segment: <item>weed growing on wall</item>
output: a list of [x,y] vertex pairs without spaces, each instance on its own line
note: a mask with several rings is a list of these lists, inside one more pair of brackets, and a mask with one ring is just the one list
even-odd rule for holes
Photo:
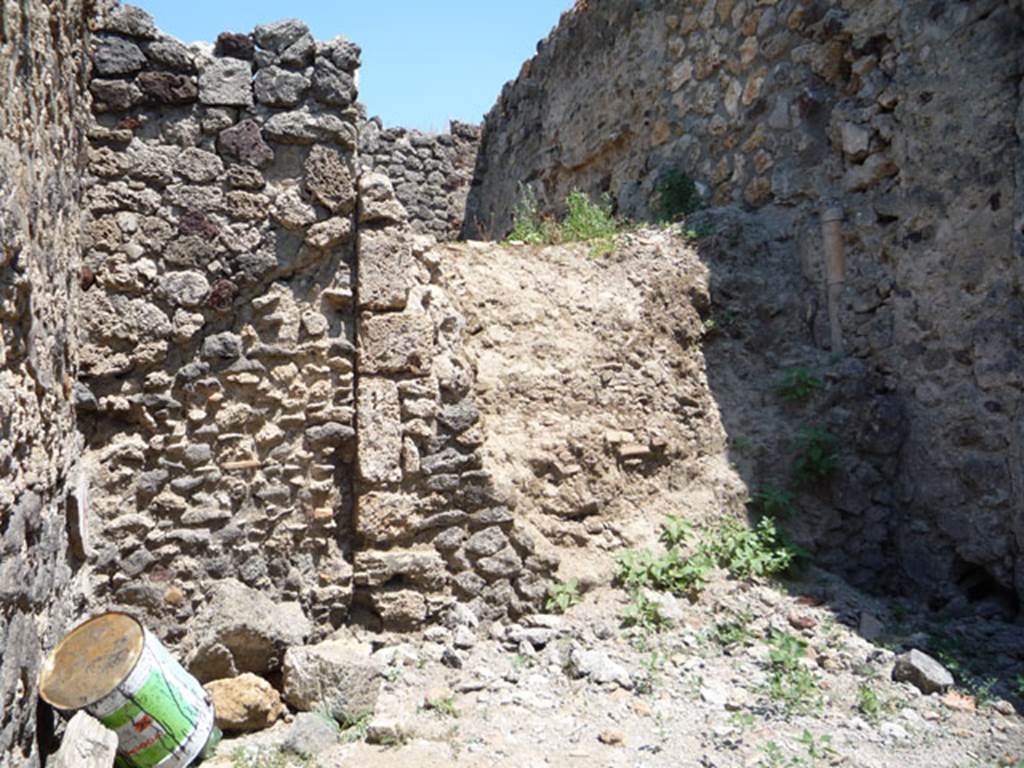
[[519,197],[513,212],[513,228],[507,239],[511,241],[519,241],[534,245],[546,243],[543,224],[539,215],[536,197],[532,189],[528,187],[521,187]]
[[698,210],[702,205],[702,198],[695,182],[690,176],[678,169],[671,169],[663,174],[656,187],[658,218],[663,221],[677,222]]
[[794,443],[794,460],[793,467],[795,479],[799,485],[807,487],[821,484],[831,478],[837,467],[838,457],[835,451],[836,438],[825,429],[814,426],[804,426],[799,431]]
[[584,242],[592,244],[591,257],[598,258],[608,256],[614,249],[615,237],[622,227],[612,213],[611,198],[605,193],[596,204],[584,192],[573,190],[564,201],[568,212],[561,221],[542,216],[534,193],[528,188],[523,188],[513,214],[513,227],[506,240],[534,245]]

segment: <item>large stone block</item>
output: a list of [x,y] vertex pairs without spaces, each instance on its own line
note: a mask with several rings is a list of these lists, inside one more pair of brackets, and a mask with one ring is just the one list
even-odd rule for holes
[[188,665],[191,672],[202,681],[234,677],[243,672],[264,673],[278,669],[286,648],[302,644],[314,629],[297,602],[275,603],[263,592],[248,587],[235,579],[225,579],[212,588],[208,602],[196,618],[195,648],[189,656]]
[[285,711],[280,695],[267,681],[250,672],[236,677],[213,681],[206,684],[205,688],[212,698],[216,715],[216,725],[224,731],[248,732],[261,730],[270,727]]
[[109,768],[115,759],[118,743],[117,735],[83,711],[75,714],[66,728],[61,747],[53,759],[55,768]]
[[349,214],[355,209],[356,193],[351,164],[336,150],[321,146],[314,146],[304,165],[306,190],[319,202],[335,214]]
[[447,580],[447,568],[443,559],[433,548],[379,552],[373,551],[360,551],[355,554],[355,573],[354,580],[357,585],[369,587],[384,587],[400,576],[405,585],[412,585],[431,591],[441,590]]
[[214,106],[247,106],[253,106],[252,69],[250,62],[233,58],[218,58],[207,62],[201,72],[199,79],[199,99],[202,104]]
[[372,492],[361,495],[356,501],[356,533],[369,543],[380,545],[391,544],[414,533],[417,521],[415,497],[402,493]]
[[367,644],[336,639],[316,645],[292,648],[285,655],[283,673],[283,685],[285,700],[299,711],[323,711],[340,721],[354,721],[373,712],[380,692],[379,664],[371,658],[372,648]]
[[402,309],[406,306],[412,263],[411,247],[407,239],[395,229],[372,230],[363,228],[359,236],[360,265],[359,276],[359,299],[361,308],[377,310]]
[[434,334],[433,324],[428,314],[415,312],[375,315],[364,315],[360,329],[359,363],[362,371],[372,374],[393,373],[408,373],[424,375],[430,372],[434,346],[433,340]]
[[400,404],[398,388],[395,382],[378,378],[364,378],[360,381],[357,399],[358,437],[358,466],[360,478],[367,483],[378,484],[399,483],[402,478],[401,464],[402,436]]

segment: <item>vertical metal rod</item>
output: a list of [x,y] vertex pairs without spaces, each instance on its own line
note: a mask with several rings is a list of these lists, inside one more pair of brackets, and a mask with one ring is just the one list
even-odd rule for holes
[[830,326],[831,346],[833,354],[843,355],[844,347],[840,313],[842,296],[845,279],[845,258],[842,234],[842,224],[844,217],[843,209],[839,207],[829,207],[823,211],[821,218],[824,246],[825,271],[828,290],[828,306]]

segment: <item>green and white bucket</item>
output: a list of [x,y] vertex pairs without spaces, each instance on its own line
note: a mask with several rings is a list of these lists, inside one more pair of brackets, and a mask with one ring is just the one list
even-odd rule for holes
[[46,661],[40,676],[40,695],[47,703],[64,712],[83,709],[116,733],[119,741],[116,768],[185,768],[216,746],[220,733],[214,726],[214,713],[209,697],[198,682],[173,659],[160,641],[132,617],[122,613],[107,613],[85,622],[64,638]]

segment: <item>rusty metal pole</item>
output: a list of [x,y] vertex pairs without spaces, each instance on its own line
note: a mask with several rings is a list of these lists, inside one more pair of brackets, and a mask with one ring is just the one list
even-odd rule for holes
[[830,326],[831,345],[833,354],[842,355],[844,350],[840,311],[843,289],[845,281],[845,258],[842,234],[842,224],[844,217],[844,210],[836,205],[824,210],[821,217],[824,246],[825,271],[828,290],[828,306]]

